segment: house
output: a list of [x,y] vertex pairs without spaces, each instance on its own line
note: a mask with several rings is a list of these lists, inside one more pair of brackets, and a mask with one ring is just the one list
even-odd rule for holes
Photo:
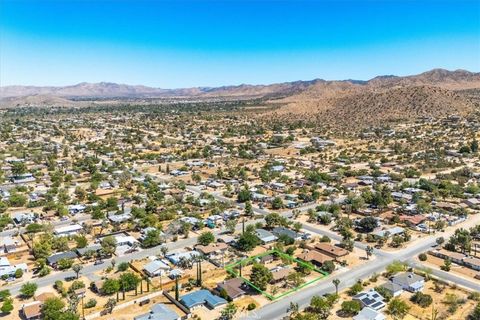
[[434,256],[438,257],[442,259],[446,259],[448,258],[454,263],[462,265],[463,263],[463,259],[465,256],[464,254],[457,252],[450,251],[440,248],[441,249],[432,250],[428,252],[430,254]]
[[26,184],[31,183],[36,181],[35,177],[30,173],[24,173],[26,174],[22,174],[11,177],[11,182],[15,184]]
[[285,189],[286,185],[285,183],[274,182],[270,184],[271,189],[274,190],[280,191]]
[[411,216],[409,215],[402,215],[399,217],[400,221],[410,226],[416,226],[422,223],[426,220],[426,217],[422,215],[418,214],[416,215]]
[[462,202],[471,208],[479,208],[480,206],[480,199],[472,198],[470,198],[465,200]]
[[192,292],[180,297],[180,302],[186,307],[191,310],[193,310],[198,307],[205,306],[211,309],[214,309],[220,306],[227,304],[226,300],[220,297],[214,295],[209,291],[205,289],[203,289],[196,291]]
[[424,278],[411,272],[406,272],[395,276],[391,278],[391,282],[396,284],[402,287],[402,289],[411,292],[418,292],[423,290],[425,282]]
[[86,208],[86,206],[82,204],[77,204],[75,205],[69,205],[68,208],[70,214],[73,215],[83,212]]
[[110,222],[118,224],[125,222],[131,219],[132,217],[131,213],[130,212],[126,212],[126,213],[119,214],[111,213],[108,214],[108,218],[110,221]]
[[358,294],[353,297],[353,300],[359,301],[361,303],[363,307],[367,307],[377,311],[385,307],[385,304],[383,296],[382,296],[376,291],[373,289],[368,290],[370,291],[365,291]]
[[297,240],[301,240],[301,235],[298,233],[290,229],[283,227],[275,227],[274,229],[273,227],[272,233],[278,237],[283,236],[287,236],[292,239]]
[[259,258],[257,258],[259,263],[264,264],[270,263],[274,261],[275,259],[274,255],[272,254],[268,254],[266,255],[265,255]]
[[171,269],[166,263],[160,260],[153,260],[145,265],[143,269],[146,273],[148,275],[151,277],[161,276]]
[[277,240],[279,238],[272,233],[264,229],[256,229],[255,232],[257,236],[263,244],[265,244],[273,242]]
[[35,222],[35,217],[34,213],[30,212],[18,213],[14,214],[13,218],[12,218],[13,220],[17,225],[27,223],[31,223]]
[[206,256],[208,256],[224,252],[228,249],[228,245],[226,243],[216,242],[218,243],[213,243],[206,246],[201,245],[197,245],[194,249]]
[[462,260],[464,265],[474,270],[480,271],[480,259],[476,257],[469,256],[465,256]]
[[383,314],[371,308],[367,307],[364,307],[355,317],[354,315],[353,320],[385,320],[386,318]]
[[392,227],[392,228],[381,230],[374,232],[370,233],[376,238],[382,238],[386,236],[386,235],[391,236],[402,234],[405,232],[405,229],[401,227]]
[[316,243],[313,249],[314,249],[322,253],[335,259],[348,255],[350,252],[347,250],[331,244],[324,242],[319,242],[321,243]]
[[1,238],[0,246],[3,248],[4,252],[8,253],[15,252],[17,248],[18,244],[18,241],[14,240],[11,236],[5,236]]
[[23,271],[24,273],[28,271],[28,269],[27,264],[23,263],[16,265],[11,265],[9,260],[5,257],[0,257],[0,278],[5,276],[7,277],[11,277],[15,276],[15,272],[19,269]]
[[127,234],[115,234],[114,237],[116,241],[117,245],[117,247],[122,246],[132,246],[139,242],[134,237]]
[[321,267],[325,262],[334,260],[329,256],[327,256],[327,255],[315,250],[307,250],[299,255],[297,258],[306,262],[309,262],[319,267]]
[[32,320],[41,319],[42,311],[42,307],[43,303],[39,301],[33,301],[35,302],[28,303],[22,306],[22,313],[25,319],[30,320]]
[[201,254],[197,251],[187,251],[189,252],[184,252],[169,254],[166,256],[167,258],[172,264],[177,265],[178,265],[181,260],[184,259],[190,259],[196,256],[198,256]]
[[47,258],[47,261],[48,265],[55,267],[60,260],[65,259],[73,259],[77,258],[77,253],[73,251],[68,251],[66,252],[58,253],[51,256]]
[[287,267],[281,267],[279,268],[275,268],[274,270],[270,270],[272,271],[272,278],[271,283],[276,283],[281,281],[288,277],[290,274],[294,272],[295,271]]
[[88,246],[83,248],[77,248],[76,251],[78,255],[82,257],[83,256],[87,254],[87,252],[91,252],[98,253],[102,248],[103,247],[99,244],[95,244],[95,245]]
[[391,293],[393,297],[396,297],[403,293],[403,287],[398,284],[389,281],[385,283],[381,286]]
[[228,298],[232,301],[245,295],[245,283],[243,279],[239,278],[233,278],[224,281],[221,283],[217,284],[216,290],[221,294],[221,292],[225,292]]
[[152,307],[150,312],[139,316],[134,317],[134,320],[179,320],[183,318],[180,316],[166,305],[161,303],[158,303],[153,306]]
[[79,224],[72,224],[74,225],[69,225],[55,228],[54,230],[54,234],[57,236],[68,236],[75,235],[83,229]]

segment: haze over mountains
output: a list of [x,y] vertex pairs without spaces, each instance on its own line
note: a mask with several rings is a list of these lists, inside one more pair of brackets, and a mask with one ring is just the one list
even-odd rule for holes
[[468,115],[480,107],[480,74],[463,70],[450,71],[442,69],[436,69],[416,75],[403,77],[391,76],[379,76],[367,81],[352,80],[336,81],[317,80],[289,82],[266,85],[243,85],[212,88],[203,87],[174,89],[153,88],[139,85],[128,85],[104,82],[92,84],[86,83],[62,87],[8,86],[0,88],[0,106],[5,107],[36,106],[77,106],[90,105],[100,99],[110,103],[132,101],[139,99],[156,98],[206,99],[211,98],[238,99],[261,98],[267,103],[274,101],[280,108],[271,111],[274,115],[287,118],[321,117],[325,121],[349,125],[353,119],[361,119],[361,125],[374,124],[384,121],[393,121],[422,116],[444,116],[453,114]]

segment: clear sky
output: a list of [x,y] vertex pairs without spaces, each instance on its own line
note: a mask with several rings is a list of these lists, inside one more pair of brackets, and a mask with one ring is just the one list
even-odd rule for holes
[[388,0],[272,1],[235,0],[215,1],[156,1],[136,0],[86,1],[0,0],[0,85],[68,85],[83,82],[98,82],[103,81],[144,85],[167,88],[269,83],[319,78],[328,79],[365,79],[384,74],[409,75],[435,68],[480,70],[480,1]]

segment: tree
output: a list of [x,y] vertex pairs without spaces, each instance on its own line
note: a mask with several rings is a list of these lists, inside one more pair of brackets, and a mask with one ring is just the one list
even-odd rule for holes
[[352,300],[350,301],[344,301],[341,305],[341,311],[344,316],[348,316],[351,317],[356,315],[360,312],[362,308],[362,304],[358,301],[356,300]]
[[147,248],[153,247],[158,245],[162,242],[160,230],[156,229],[152,230],[150,230],[146,233],[145,237],[142,242],[142,245]]
[[301,225],[303,224],[299,222],[295,222],[292,227],[293,227],[293,230],[297,232],[299,232],[301,229],[303,225]]
[[287,219],[274,212],[267,215],[265,217],[266,226],[269,228],[273,228],[279,226],[284,226],[288,225]]
[[406,315],[408,312],[410,308],[406,303],[398,298],[394,298],[389,302],[387,310],[394,318],[395,319],[403,319]]
[[335,279],[333,279],[332,281],[333,285],[334,283],[336,295],[338,295],[338,288],[341,281],[337,278]]
[[257,236],[257,235],[252,232],[248,231],[246,231],[242,234],[241,234],[239,239],[237,243],[239,249],[244,252],[248,252],[252,250],[258,245],[260,244],[260,240]]
[[122,274],[121,274],[119,278],[120,287],[122,290],[129,291],[135,289],[141,281],[141,278],[135,274],[131,272],[127,272]]
[[76,247],[79,248],[84,248],[88,245],[88,241],[86,237],[83,235],[78,235],[76,236],[75,237]]
[[219,317],[223,320],[229,320],[233,319],[237,311],[237,309],[236,305],[232,303],[228,303],[226,307],[221,311],[221,317]]
[[115,306],[116,306],[117,302],[117,300],[113,298],[109,298],[105,305],[104,304],[104,309],[108,311],[110,313],[112,313]]
[[425,308],[431,305],[433,301],[432,297],[430,295],[422,293],[423,292],[416,292],[409,300],[415,303],[424,308]]
[[1,290],[0,293],[0,301],[3,301],[11,296],[11,294],[9,290],[7,289],[3,290]]
[[103,284],[101,290],[102,293],[108,295],[114,294],[120,290],[120,284],[118,280],[114,279],[106,279]]
[[332,306],[331,304],[326,298],[317,296],[313,296],[310,303],[309,307],[307,309],[308,313],[311,313],[315,315],[315,317],[310,319],[312,319],[327,320],[330,315],[330,313]]
[[63,270],[69,269],[73,264],[73,259],[63,258],[59,260],[57,264],[58,269]]
[[363,290],[363,286],[361,281],[357,281],[354,285],[349,288],[348,293],[351,296],[353,296],[359,293]]
[[424,253],[420,253],[418,257],[420,261],[426,261],[427,259],[427,255]]
[[251,202],[252,201],[246,201],[245,204],[245,215],[252,217],[254,213],[253,208]]
[[446,240],[442,237],[438,237],[436,240],[437,245],[442,245],[445,241]]
[[396,260],[394,261],[386,267],[386,272],[387,270],[388,275],[393,275],[399,272],[402,272],[406,270],[406,264],[400,261]]
[[468,317],[468,320],[476,320],[480,319],[480,303],[477,303],[477,304],[475,308]]
[[365,217],[361,219],[358,223],[358,227],[362,229],[365,232],[371,232],[378,226],[378,222],[376,218],[371,216],[369,217]]
[[123,262],[121,263],[117,266],[117,270],[120,272],[124,272],[125,271],[129,268],[129,264],[127,262]]
[[369,260],[369,257],[373,254],[374,248],[371,246],[367,246],[365,249],[367,257],[367,260]]
[[65,308],[65,304],[61,299],[56,297],[51,297],[53,298],[47,298],[42,307],[42,312],[45,320],[55,320],[60,319],[64,310],[63,309]]
[[81,264],[75,264],[72,266],[72,270],[75,272],[77,280],[79,277],[80,272],[83,268],[83,266]]
[[18,176],[26,173],[27,171],[27,169],[25,163],[22,161],[15,161],[17,162],[13,162],[11,166],[11,171],[14,176]]
[[335,269],[335,265],[333,261],[325,261],[322,266],[322,270],[328,273],[332,273]]
[[282,199],[279,197],[275,197],[273,201],[272,202],[272,208],[275,210],[283,208],[284,205]]
[[13,304],[13,299],[11,298],[6,298],[3,302],[1,309],[2,313],[9,314],[14,309]]
[[29,298],[33,297],[38,287],[37,284],[28,282],[24,284],[23,284],[20,290],[20,292],[24,298]]
[[451,260],[448,256],[444,261],[444,265],[442,266],[441,267],[442,270],[447,272],[450,271],[452,262],[451,261]]
[[263,291],[266,290],[267,285],[272,279],[273,278],[272,273],[269,269],[264,266],[260,264],[254,264],[251,271],[250,278],[250,282],[255,286],[261,290]]
[[23,270],[21,269],[16,269],[15,274],[15,278],[19,279],[20,278],[23,276]]
[[305,283],[304,276],[302,273],[298,272],[291,272],[287,277],[287,282],[291,284],[292,287],[298,287],[304,283]]
[[244,188],[238,193],[237,198],[239,202],[245,202],[250,201],[252,197],[251,193],[248,189]]
[[227,230],[230,234],[233,234],[235,231],[237,225],[237,221],[235,220],[228,220],[225,224],[225,226]]
[[102,250],[105,254],[109,256],[113,254],[114,253],[116,249],[117,243],[116,239],[112,236],[106,236],[101,240],[101,244]]
[[215,241],[215,237],[213,233],[209,231],[206,231],[201,233],[197,240],[198,244],[205,246],[206,246],[214,242]]
[[474,153],[478,152],[479,148],[479,146],[478,141],[474,138],[471,143],[470,148],[471,152]]

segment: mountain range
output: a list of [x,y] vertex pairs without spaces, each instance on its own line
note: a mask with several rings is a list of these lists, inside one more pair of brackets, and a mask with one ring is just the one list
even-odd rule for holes
[[274,115],[287,118],[317,117],[349,126],[352,119],[361,119],[361,124],[373,124],[384,121],[397,120],[421,116],[443,116],[452,114],[467,115],[479,109],[480,103],[480,73],[463,70],[450,71],[443,69],[435,69],[416,75],[402,77],[391,75],[379,76],[367,81],[357,80],[329,81],[320,79],[280,83],[265,85],[249,85],[245,84],[234,86],[169,89],[155,88],[139,85],[130,85],[105,82],[97,83],[80,83],[75,85],[59,87],[47,86],[42,87],[30,86],[10,86],[0,87],[0,107],[31,106],[82,106],[97,100],[110,103],[139,99],[160,98],[206,99],[211,98],[245,99],[254,98],[261,98],[267,103],[272,102],[283,106],[270,112]]

